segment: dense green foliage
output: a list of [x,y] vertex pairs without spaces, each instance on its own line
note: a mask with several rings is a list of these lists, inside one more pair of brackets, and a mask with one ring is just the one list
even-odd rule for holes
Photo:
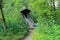
[[[18,39],[22,40],[20,39],[23,38],[27,33],[28,35],[28,27],[25,22],[25,21],[22,16],[20,12],[23,6],[24,5],[22,5],[20,0],[3,0],[3,11],[6,21],[7,28],[7,32],[6,33],[3,29],[3,28],[2,24],[3,26],[2,22],[3,23],[1,19],[0,22],[0,40],[20,40]],[[0,18],[1,16],[1,11],[0,13]]]
[[[54,4],[53,6],[54,1],[59,1],[60,3],[60,0],[3,0],[3,11],[6,21],[7,28],[7,32],[6,33],[3,29],[3,23],[1,19],[0,20],[0,40],[21,40],[27,33],[28,35],[28,25],[26,25],[25,21],[22,16],[20,12],[22,10],[25,8],[27,8],[31,10],[31,11],[30,15],[32,19],[33,19],[36,24],[37,22],[37,27],[36,27],[34,32],[33,35],[33,40],[60,40],[60,4],[59,2],[58,7],[56,10],[55,8]],[[0,19],[2,16],[1,15],[1,11],[0,14]]]
[[[35,10],[37,11],[38,13],[37,13],[37,21],[38,21],[38,23],[36,28],[33,34],[33,40],[60,40],[60,32],[59,31],[60,31],[60,21],[59,20],[60,20],[60,16],[59,15],[60,15],[59,9],[60,10],[60,7],[57,8],[55,11],[54,6],[52,6],[52,4],[51,4],[49,6],[48,1],[51,2],[49,0],[47,1],[45,0],[42,1],[42,0],[39,1],[39,0],[38,1],[36,0],[36,4],[34,4],[35,5],[34,7],[36,6]],[[37,5],[36,5],[37,4]]]

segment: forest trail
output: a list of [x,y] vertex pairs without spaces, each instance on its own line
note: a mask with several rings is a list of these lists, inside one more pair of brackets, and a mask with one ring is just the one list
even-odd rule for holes
[[25,37],[25,39],[23,40],[32,40],[33,30],[31,30],[28,35],[29,36]]
[[25,18],[27,23],[28,23],[29,27],[29,33],[25,38],[24,40],[32,40],[32,37],[34,29],[34,23],[32,19],[31,18],[27,19],[29,18]]

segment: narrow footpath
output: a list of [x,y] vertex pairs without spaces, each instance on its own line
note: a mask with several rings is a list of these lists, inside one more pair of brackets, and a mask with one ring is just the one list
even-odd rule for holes
[[33,38],[32,34],[33,36],[34,26],[33,27],[34,23],[26,18],[26,20],[29,26],[29,33],[25,38],[24,40],[32,40],[32,36]]

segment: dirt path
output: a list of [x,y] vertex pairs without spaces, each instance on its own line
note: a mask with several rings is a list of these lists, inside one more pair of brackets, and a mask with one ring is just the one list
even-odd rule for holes
[[33,31],[30,31],[29,35],[23,40],[32,40],[32,37]]
[[29,26],[29,35],[27,35],[27,38],[26,36],[24,40],[32,40],[32,37],[34,29],[33,23],[27,19],[26,20]]

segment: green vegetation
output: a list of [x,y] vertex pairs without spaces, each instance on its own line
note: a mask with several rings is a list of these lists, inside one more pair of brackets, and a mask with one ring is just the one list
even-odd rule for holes
[[[37,16],[38,14],[37,18],[38,17],[37,19],[38,23],[36,28],[33,34],[33,40],[60,40],[60,31],[59,33],[60,29],[60,20],[59,22],[60,18],[59,14],[60,15],[59,9],[60,11],[60,7],[59,6],[56,10],[55,8],[54,4],[55,6],[54,1],[54,0],[53,1],[51,0],[50,1],[48,0],[49,1],[44,0],[43,1],[41,0],[40,1],[38,0],[40,2],[38,3],[36,0],[36,4],[33,5],[39,4],[37,6],[36,8],[38,8],[35,10],[39,10],[36,12],[38,12]],[[48,1],[50,4],[50,5],[49,6]],[[51,2],[52,3],[50,3],[50,2]]]
[[[28,35],[28,27],[25,22],[25,21],[22,16],[20,12],[22,7],[23,7],[23,6],[20,1],[21,0],[3,0],[3,11],[6,21],[7,28],[7,32],[5,32],[3,28],[3,23],[1,19],[0,22],[0,40],[21,40],[27,33]],[[2,19],[1,13],[0,11],[0,16]]]
[[[3,7],[1,8],[3,8],[3,12],[5,17],[7,28],[6,32],[4,29],[3,22],[1,18],[2,18],[1,9],[0,12],[0,40],[21,40],[27,33],[28,35],[28,25],[26,25],[25,21],[20,12],[22,10],[25,8],[27,8],[31,10],[31,11],[30,15],[32,19],[33,19],[36,24],[37,22],[37,25],[34,31],[33,36],[33,40],[60,40],[60,2],[59,4],[60,0],[3,0],[2,3]],[[58,1],[58,7],[56,8],[54,3],[56,2],[54,1]]]

